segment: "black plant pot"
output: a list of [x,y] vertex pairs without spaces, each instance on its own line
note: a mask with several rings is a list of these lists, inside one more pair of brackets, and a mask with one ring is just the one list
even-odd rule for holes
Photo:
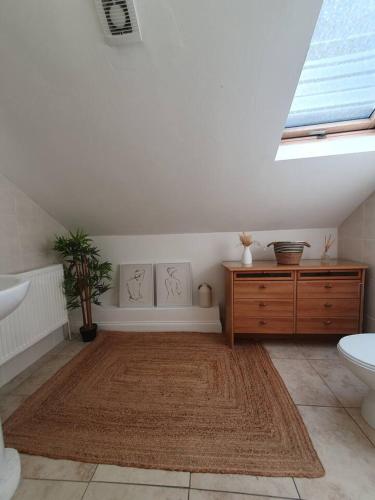
[[84,342],[89,342],[93,341],[96,337],[97,331],[97,324],[95,323],[93,323],[92,327],[87,328],[83,326],[81,328],[80,326],[80,331],[83,343]]

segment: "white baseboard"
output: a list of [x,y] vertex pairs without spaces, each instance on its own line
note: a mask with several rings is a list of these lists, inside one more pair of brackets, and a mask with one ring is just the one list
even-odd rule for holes
[[[140,308],[134,309],[122,308],[111,306],[105,306],[103,307],[94,307],[93,312],[94,320],[101,329],[115,331],[182,331],[209,332],[222,333],[222,328],[220,319],[218,306],[205,309],[194,306],[182,308]],[[78,310],[71,315],[71,327],[73,331],[78,331],[81,324],[81,319]]]
[[[221,324],[220,327],[217,323],[187,322],[148,322],[144,321],[134,322],[127,321],[119,322],[107,322],[97,321],[99,329],[113,331],[141,331],[145,332],[158,331],[172,331],[211,332],[221,333]],[[77,332],[81,324],[73,321],[71,324],[72,331]]]

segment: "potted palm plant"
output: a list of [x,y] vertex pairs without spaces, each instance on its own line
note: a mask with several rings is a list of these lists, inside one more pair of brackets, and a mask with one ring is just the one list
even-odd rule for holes
[[68,235],[57,235],[54,244],[54,250],[59,253],[63,259],[64,271],[64,290],[67,302],[67,306],[68,310],[81,308],[83,321],[83,326],[79,329],[84,342],[92,341],[96,337],[97,325],[92,319],[92,304],[101,305],[100,296],[105,292],[110,289],[112,267],[109,261],[100,262],[99,250],[92,243],[92,241],[84,231],[79,229],[74,232],[70,232]]

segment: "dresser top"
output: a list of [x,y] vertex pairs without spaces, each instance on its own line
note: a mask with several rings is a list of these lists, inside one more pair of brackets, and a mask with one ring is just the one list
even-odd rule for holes
[[290,270],[319,269],[368,269],[367,265],[362,263],[337,259],[331,259],[328,263],[323,263],[319,260],[306,259],[301,261],[299,265],[280,265],[274,260],[253,261],[252,265],[248,266],[243,266],[240,261],[226,261],[221,264],[230,271],[247,271],[250,269],[261,270],[265,270],[265,271],[278,269],[279,270]]

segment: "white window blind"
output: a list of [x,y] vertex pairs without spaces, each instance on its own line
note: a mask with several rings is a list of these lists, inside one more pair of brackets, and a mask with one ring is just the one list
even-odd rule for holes
[[287,128],[370,118],[375,106],[375,0],[324,0],[308,53],[295,94],[286,124]]

